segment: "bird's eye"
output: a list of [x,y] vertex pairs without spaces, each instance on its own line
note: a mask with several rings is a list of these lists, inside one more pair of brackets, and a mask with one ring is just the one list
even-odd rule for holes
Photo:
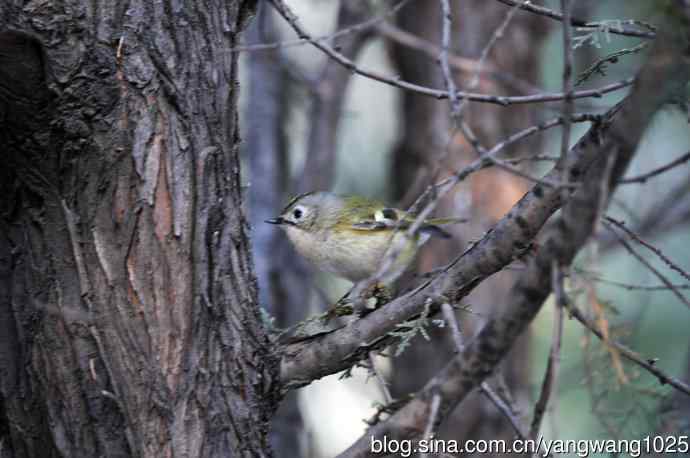
[[302,217],[303,213],[301,209],[295,209],[293,212],[293,217],[296,219],[298,219]]

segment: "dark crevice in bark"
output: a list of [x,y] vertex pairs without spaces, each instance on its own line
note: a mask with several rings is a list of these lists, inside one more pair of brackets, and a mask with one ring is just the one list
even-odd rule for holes
[[[0,168],[0,217],[0,334],[0,397],[2,404],[0,411],[0,442],[7,445],[9,456],[17,457],[40,456],[57,456],[57,451],[50,436],[41,384],[23,370],[29,366],[34,355],[22,340],[34,340],[32,331],[39,327],[44,314],[31,303],[45,295],[39,284],[29,289],[31,271],[37,268],[40,262],[27,257],[33,248],[22,246],[27,235],[41,230],[34,220],[23,231],[20,224],[9,224],[18,219],[24,207],[41,208],[47,190],[38,173],[32,173],[32,164],[43,157],[42,136],[50,119],[51,99],[45,80],[45,67],[43,51],[39,41],[27,34],[14,31],[1,31],[0,37],[0,137],[5,165]],[[36,220],[41,215],[33,214],[30,219]]]
[[0,7],[0,144],[10,166],[0,168],[0,263],[2,267],[2,312],[10,317],[1,324],[14,345],[3,346],[3,358],[12,361],[0,373],[3,412],[14,456],[202,456],[270,456],[266,427],[278,401],[273,389],[277,364],[261,323],[239,177],[237,114],[236,55],[228,52],[251,13],[252,2],[231,1],[218,5],[196,5],[177,15],[176,5],[145,2],[79,2],[68,0],[39,4],[10,1]]

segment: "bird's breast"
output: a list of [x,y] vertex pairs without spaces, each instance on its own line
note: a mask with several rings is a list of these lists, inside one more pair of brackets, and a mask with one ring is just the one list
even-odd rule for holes
[[[287,234],[299,254],[311,261],[318,269],[323,270],[355,282],[371,277],[377,272],[391,245],[392,234],[388,231],[330,230],[314,233],[291,227],[287,229]],[[414,256],[416,249],[416,242],[406,242],[401,253],[396,261],[396,266],[406,266]],[[395,239],[405,236],[401,233],[397,233]]]

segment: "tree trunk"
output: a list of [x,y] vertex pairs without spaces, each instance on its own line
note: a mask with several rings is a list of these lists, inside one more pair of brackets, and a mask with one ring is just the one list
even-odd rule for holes
[[0,364],[0,440],[3,456],[19,457],[168,456],[270,456],[266,427],[276,404],[275,361],[260,317],[240,185],[238,153],[236,55],[230,52],[250,15],[252,2],[236,0],[208,5],[173,2],[74,1],[30,2],[7,0],[0,7],[0,139],[6,166],[0,168]]

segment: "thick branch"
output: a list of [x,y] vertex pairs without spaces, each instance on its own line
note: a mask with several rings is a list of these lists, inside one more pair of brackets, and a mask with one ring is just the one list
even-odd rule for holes
[[[486,278],[505,267],[516,258],[522,255],[545,222],[561,205],[560,189],[537,184],[478,242],[469,247],[443,274],[348,326],[309,341],[294,343],[285,348],[281,371],[281,376],[285,389],[305,385],[316,379],[345,369],[366,355],[366,351],[387,344],[386,334],[395,329],[396,325],[413,317],[422,311],[428,299],[444,296],[457,303]],[[606,133],[614,115],[618,108],[611,110],[601,123],[594,126],[568,153],[572,161],[570,182],[574,184],[578,183],[599,152],[598,140]],[[544,178],[558,180],[561,176],[561,167],[557,164]]]
[[444,417],[491,373],[535,315],[551,292],[551,271],[554,260],[561,266],[568,266],[593,232],[602,210],[608,202],[609,191],[622,175],[633,156],[640,138],[656,111],[669,100],[669,92],[659,90],[657,81],[665,81],[672,85],[686,85],[690,75],[689,56],[682,40],[667,39],[658,44],[641,73],[638,82],[597,148],[599,155],[587,172],[583,184],[570,198],[559,217],[549,228],[543,246],[529,262],[526,270],[513,289],[514,302],[504,315],[490,320],[464,352],[457,356],[410,401],[388,420],[373,427],[340,457],[359,457],[370,456],[369,445],[371,438],[403,439],[420,437],[429,414],[433,396],[440,393],[442,397],[439,419]]
[[[419,314],[427,301],[435,302],[441,295],[456,303],[467,295],[476,285],[523,254],[545,222],[561,205],[560,189],[547,187],[537,184],[478,242],[471,246],[438,277],[393,301],[380,309],[345,327],[311,340],[292,344],[285,348],[280,375],[285,389],[308,384],[313,380],[344,369],[365,356],[367,351],[391,342],[386,336],[396,325]],[[612,110],[571,149],[567,157],[570,183],[580,184],[586,172],[603,151],[617,150],[619,156],[625,158],[632,154],[639,138],[650,118],[663,103],[667,101],[670,93],[659,90],[657,81],[667,81],[667,85],[676,85],[687,78],[687,62],[681,58],[670,59],[663,53],[664,45],[659,45],[640,76],[641,80],[623,104]],[[565,164],[559,162],[544,178],[558,180]],[[618,179],[627,162],[618,159],[611,174]],[[666,52],[677,47],[665,43]]]
[[[350,458],[369,456],[368,447],[371,437],[379,438],[385,436],[389,439],[406,439],[419,437],[423,428],[422,422],[428,415],[433,392],[442,393],[441,418],[445,417],[455,406],[488,377],[538,311],[551,290],[550,279],[551,261],[558,258],[560,264],[569,264],[592,232],[598,213],[598,203],[601,199],[602,181],[609,179],[600,163],[591,169],[583,186],[573,195],[563,211],[563,215],[550,228],[546,243],[537,256],[531,259],[527,269],[513,289],[514,302],[505,315],[490,320],[466,349],[456,357],[408,403],[388,420],[372,428],[341,456]],[[615,150],[609,150],[602,153],[615,154]]]

